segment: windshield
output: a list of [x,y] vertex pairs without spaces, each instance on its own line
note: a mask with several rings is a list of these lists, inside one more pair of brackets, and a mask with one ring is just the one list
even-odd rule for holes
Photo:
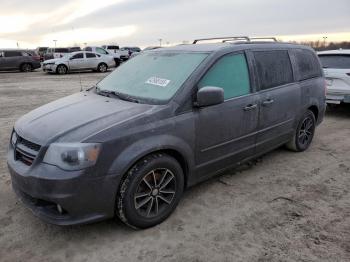
[[116,92],[141,100],[154,100],[158,102],[164,102],[170,99],[202,61],[209,55],[205,53],[178,53],[148,52],[135,57],[116,69],[115,71],[99,82],[97,86],[99,90],[104,91]]

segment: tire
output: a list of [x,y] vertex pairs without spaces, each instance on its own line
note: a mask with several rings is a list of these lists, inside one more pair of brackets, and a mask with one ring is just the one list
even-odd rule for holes
[[108,68],[107,64],[104,63],[100,63],[97,68],[97,71],[103,73],[107,71],[108,69]]
[[116,58],[114,58],[115,64],[116,67],[120,66],[121,62],[120,63],[120,59]]
[[116,204],[116,212],[121,221],[132,228],[141,229],[152,227],[162,222],[173,212],[180,200],[184,189],[184,176],[182,168],[175,159],[165,154],[160,153],[147,156],[134,165],[129,171],[126,176],[122,181],[117,197]]
[[20,70],[23,72],[29,72],[33,71],[33,66],[29,63],[25,63],[21,65]]
[[64,65],[58,65],[56,69],[56,73],[60,75],[62,75],[67,74],[68,70],[68,68]]
[[307,110],[307,111],[302,117],[298,124],[298,126],[295,133],[293,137],[286,145],[287,148],[291,150],[296,152],[300,152],[304,151],[309,148],[314,136],[316,124],[316,120],[313,112],[309,110]]

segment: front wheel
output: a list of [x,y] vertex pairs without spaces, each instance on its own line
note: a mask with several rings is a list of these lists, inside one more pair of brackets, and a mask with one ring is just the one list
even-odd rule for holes
[[316,120],[313,112],[309,110],[306,110],[308,111],[304,114],[299,123],[295,133],[292,139],[286,144],[287,148],[294,151],[299,152],[305,151],[310,145],[313,139],[315,131],[316,124]]
[[68,70],[66,66],[64,65],[59,65],[56,70],[57,73],[61,75],[66,74]]
[[134,228],[146,228],[154,226],[164,221],[175,209],[182,195],[184,187],[184,177],[182,168],[176,160],[168,155],[160,153],[150,155],[141,160],[135,165],[131,169],[123,180],[118,193],[117,202],[117,216],[126,224]]

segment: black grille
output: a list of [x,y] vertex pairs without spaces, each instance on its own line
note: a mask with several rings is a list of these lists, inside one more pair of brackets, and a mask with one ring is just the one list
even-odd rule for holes
[[25,139],[19,136],[17,136],[17,141],[15,145],[15,159],[16,161],[20,161],[25,164],[29,166],[31,166],[35,159],[41,147],[40,145],[36,144]]
[[37,152],[40,150],[41,146],[32,142],[29,141],[19,136],[18,136],[17,140],[17,144],[21,144],[28,148],[33,150]]

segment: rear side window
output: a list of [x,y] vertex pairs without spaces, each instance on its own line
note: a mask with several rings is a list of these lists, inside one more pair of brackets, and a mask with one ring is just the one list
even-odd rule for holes
[[292,68],[289,56],[288,51],[282,50],[277,50],[273,51],[257,51],[253,52],[256,63],[258,75],[260,82],[260,89],[264,90],[293,82],[293,75]]
[[4,53],[6,58],[7,57],[17,57],[22,56],[22,52],[16,51],[6,51]]
[[319,57],[321,61],[321,63],[324,68],[341,69],[350,69],[350,53],[349,55],[345,55],[343,54],[341,55],[319,55]]
[[322,75],[320,65],[317,59],[316,55],[314,55],[311,51],[307,50],[295,49],[293,52],[296,60],[296,64],[299,75],[298,78],[299,81],[321,76]]
[[86,57],[89,58],[96,58],[96,55],[92,53],[86,53]]
[[232,55],[226,55],[213,65],[199,83],[198,86],[200,88],[207,86],[211,86],[220,87],[224,89],[224,98],[229,99],[235,97],[244,95],[250,93],[250,86],[249,73],[247,64],[246,59],[244,54],[236,54]]

